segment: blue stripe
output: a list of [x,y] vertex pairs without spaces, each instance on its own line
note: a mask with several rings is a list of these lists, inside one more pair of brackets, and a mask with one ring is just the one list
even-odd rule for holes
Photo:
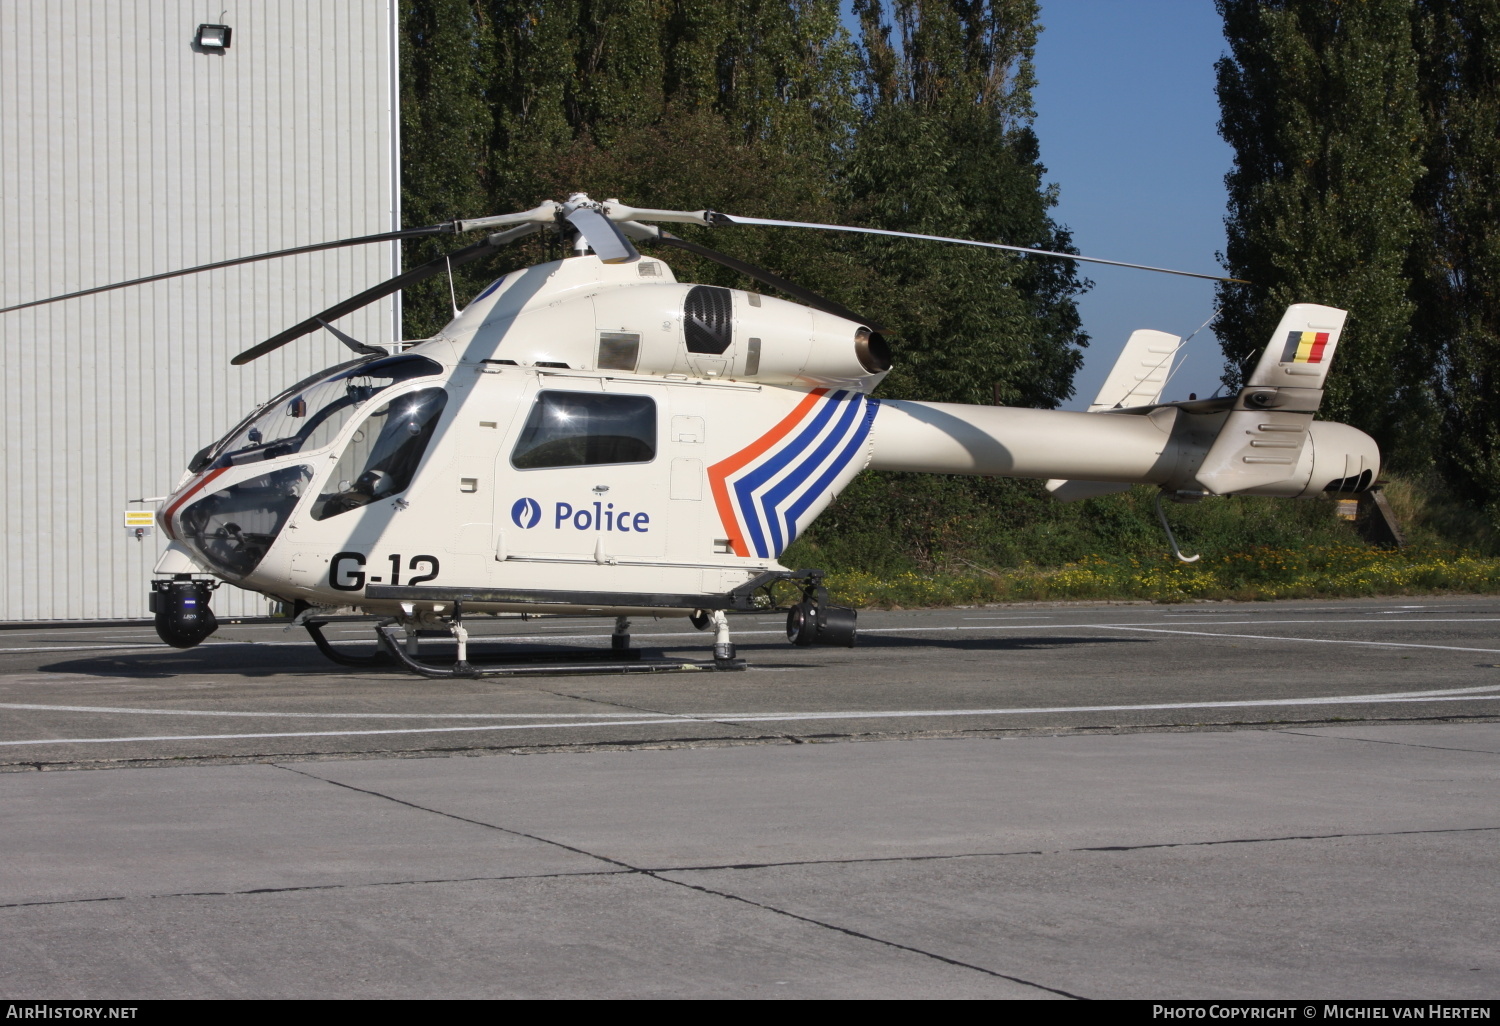
[[776,452],[774,456],[739,479],[734,486],[738,506],[758,557],[770,556],[754,501],[753,492],[782,469],[809,446],[838,408],[837,401],[849,393],[840,392],[825,398],[810,425],[801,432],[793,442]]
[[805,511],[845,468],[862,446],[872,427],[879,401],[867,398],[864,416],[854,435],[833,463],[787,512],[786,519],[788,533],[787,544],[790,545],[797,535],[797,522]]
[[470,306],[488,296],[506,280],[507,275],[503,275],[489,285],[480,293],[472,299],[468,305]]
[[810,455],[796,468],[759,499],[762,514],[769,526],[775,555],[780,555],[795,529],[789,525],[787,542],[782,541],[781,519],[777,514],[778,509],[787,497],[812,475],[847,435],[851,425],[860,408],[859,396],[845,402],[837,424]]

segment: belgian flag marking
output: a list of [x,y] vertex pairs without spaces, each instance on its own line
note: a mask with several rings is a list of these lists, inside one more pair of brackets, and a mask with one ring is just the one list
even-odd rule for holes
[[1316,364],[1321,363],[1329,338],[1329,333],[1306,331],[1300,332],[1294,331],[1289,334],[1281,360],[1282,363],[1299,363]]

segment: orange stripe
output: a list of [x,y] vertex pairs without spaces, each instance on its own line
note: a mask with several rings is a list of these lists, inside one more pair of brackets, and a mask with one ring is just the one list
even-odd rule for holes
[[819,388],[812,391],[780,422],[770,431],[746,448],[709,468],[708,475],[716,506],[734,554],[747,557],[749,553],[740,531],[727,488],[727,478],[757,458],[792,431],[816,402],[829,392],[827,388]]
[[158,514],[158,523],[166,534],[175,541],[177,537],[171,527],[172,517],[183,504],[189,498],[228,469],[228,466],[218,468],[209,472],[181,493],[180,497],[171,503]]

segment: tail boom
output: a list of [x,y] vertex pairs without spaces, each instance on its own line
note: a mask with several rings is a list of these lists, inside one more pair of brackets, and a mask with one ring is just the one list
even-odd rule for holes
[[[1167,404],[1144,413],[1107,414],[887,400],[881,402],[873,427],[870,469],[893,471],[1155,485],[1169,490],[1215,492],[1197,478],[1231,411],[1200,413]],[[1295,465],[1281,467],[1276,481],[1253,480],[1221,491],[1284,496],[1310,496],[1329,490],[1354,491],[1369,487],[1378,473],[1381,458],[1372,438],[1348,425],[1319,421],[1310,423]]]

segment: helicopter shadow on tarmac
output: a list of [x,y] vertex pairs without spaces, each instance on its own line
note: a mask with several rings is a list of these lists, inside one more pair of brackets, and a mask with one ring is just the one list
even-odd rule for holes
[[[38,666],[41,672],[140,678],[163,678],[190,674],[259,677],[293,674],[311,676],[348,675],[351,669],[330,663],[310,649],[235,644],[202,646],[191,650],[100,656],[65,660]],[[874,633],[860,635],[855,649],[790,648],[779,642],[752,642],[739,644],[741,654],[750,657],[752,667],[816,669],[823,661],[816,657],[844,653],[857,658],[859,650],[913,651],[930,648],[949,653],[971,653],[1064,650],[1083,645],[1150,645],[1147,639],[1081,636],[977,638],[907,637]],[[525,645],[504,647],[479,644],[474,646],[475,655],[503,662],[505,655],[530,656],[576,650],[574,646]],[[649,636],[636,635],[644,654],[654,657],[683,650],[687,645],[657,646],[646,643]],[[363,668],[355,672],[385,675],[405,674],[394,665]],[[560,675],[568,672],[559,664]]]
[[79,658],[37,666],[41,672],[141,678],[164,678],[190,674],[229,675],[244,677],[264,677],[288,674],[310,675],[347,674],[349,669],[328,662],[311,649],[276,649],[246,645],[202,646],[188,651],[167,651]]
[[1148,639],[1119,637],[1079,636],[1012,636],[993,638],[960,637],[956,638],[905,637],[900,635],[867,633],[859,635],[857,648],[892,648],[901,649],[934,648],[952,652],[977,651],[1047,650],[1081,645],[1150,644]]

